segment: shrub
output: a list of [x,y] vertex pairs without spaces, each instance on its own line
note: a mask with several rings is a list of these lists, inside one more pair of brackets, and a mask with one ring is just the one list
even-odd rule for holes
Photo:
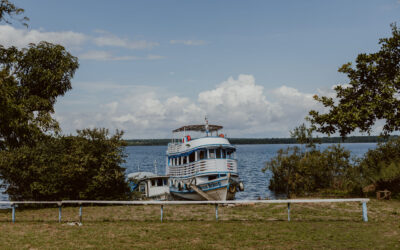
[[395,195],[400,193],[400,138],[396,138],[398,139],[391,140],[385,143],[380,143],[376,149],[370,150],[366,153],[364,158],[361,160],[360,164],[366,184],[374,184],[377,190],[382,190],[386,189],[390,191]]
[[120,166],[124,161],[122,131],[110,137],[107,129],[87,129],[78,132],[77,136],[50,137],[45,140],[37,142],[35,146],[24,146],[7,151],[0,151],[0,174],[6,188],[6,192],[12,200],[51,200],[74,199],[126,199],[130,191],[125,180],[124,169]]
[[356,183],[349,182],[348,179],[354,180],[353,175],[358,172],[357,166],[352,165],[350,152],[339,145],[332,145],[322,152],[313,148],[303,152],[299,147],[290,147],[286,149],[282,149],[277,152],[277,156],[268,161],[263,171],[270,170],[273,174],[269,188],[277,192],[285,192],[289,198],[292,194],[301,195],[317,192],[326,189],[347,189],[352,190],[360,186]]

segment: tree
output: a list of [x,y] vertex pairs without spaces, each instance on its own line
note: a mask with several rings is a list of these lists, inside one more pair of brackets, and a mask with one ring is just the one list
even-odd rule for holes
[[31,144],[44,136],[46,132],[58,132],[59,130],[57,121],[50,116],[54,111],[54,105],[58,96],[64,95],[67,91],[71,89],[71,80],[75,72],[79,65],[77,58],[73,56],[60,45],[56,45],[46,42],[41,42],[37,45],[31,43],[29,47],[20,50],[14,47],[6,48],[0,45],[0,149],[10,148],[14,148],[24,144]]
[[[64,47],[60,45],[56,45],[46,42],[40,42],[38,45],[32,44],[27,47],[20,50],[15,47],[6,48],[0,44],[0,150],[8,148],[14,148],[24,144],[32,144],[36,141],[44,137],[47,132],[59,132],[58,123],[51,116],[54,111],[54,105],[58,96],[64,95],[67,91],[71,89],[71,80],[75,72],[79,65],[77,59],[67,52]],[[7,0],[0,0],[0,21],[10,23],[13,18],[24,13],[24,10],[15,6]],[[20,20],[25,26],[29,19],[25,17]]]
[[[9,24],[11,23],[10,19],[13,19],[14,16],[23,14],[24,13],[24,9],[16,7],[15,5],[11,3],[7,0],[1,0],[0,3],[0,21],[2,21],[2,20]],[[19,20],[23,25],[27,27],[28,25],[27,23],[29,20],[30,19],[25,16]]]
[[121,199],[126,200],[129,196],[129,188],[125,179],[124,168],[120,167],[124,160],[124,143],[122,139],[123,132],[118,132],[110,137],[107,129],[85,129],[78,132],[78,136],[68,136],[50,137],[31,146],[26,145],[10,150],[0,151],[0,171],[7,193],[12,200],[36,200],[93,199],[108,200]]
[[302,145],[305,144],[307,148],[315,148],[315,143],[320,143],[320,139],[316,138],[313,137],[313,133],[315,129],[314,127],[308,128],[304,123],[299,126],[293,129],[293,131],[290,131],[291,138],[295,138],[297,142],[298,143]]
[[[0,45],[0,175],[5,189],[11,200],[51,200],[74,199],[127,199],[129,195],[129,188],[125,180],[124,169],[120,166],[124,161],[122,133],[117,131],[115,135],[109,136],[107,129],[98,129],[77,131],[77,136],[62,136],[58,123],[52,116],[57,98],[71,89],[71,81],[78,66],[78,59],[70,54],[63,46],[42,41],[38,44],[30,44],[27,48],[19,49],[15,47],[6,48]],[[10,22],[8,18],[21,14],[24,10],[16,7],[7,0],[0,0],[0,21]]]
[[395,195],[400,199],[400,138],[390,140],[385,143],[380,143],[376,149],[372,149],[367,152],[364,157],[360,162],[360,166],[362,171],[363,183],[364,185],[373,184],[377,190],[382,190],[386,189],[391,191]]
[[330,112],[322,114],[314,110],[310,111],[308,118],[318,131],[329,135],[338,132],[343,137],[358,129],[362,132],[370,132],[372,127],[378,119],[385,122],[382,133],[387,135],[400,129],[400,31],[395,24],[391,24],[392,36],[388,38],[383,38],[379,40],[380,48],[379,52],[368,54],[364,53],[357,55],[354,68],[350,62],[343,65],[339,70],[339,72],[346,74],[350,82],[346,85],[339,85],[335,88],[337,102],[333,98],[313,96],[315,99],[323,104]]

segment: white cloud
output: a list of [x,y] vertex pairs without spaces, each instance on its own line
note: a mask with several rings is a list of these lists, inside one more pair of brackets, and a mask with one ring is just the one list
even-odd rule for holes
[[0,25],[0,44],[7,47],[11,46],[22,47],[26,47],[30,43],[37,43],[41,41],[46,41],[72,47],[79,46],[88,41],[89,37],[81,33],[71,31],[53,32],[48,32],[39,30],[17,29],[9,25]]
[[125,38],[121,38],[112,34],[108,33],[104,33],[102,34],[104,35],[93,38],[93,41],[96,45],[101,46],[107,46],[120,47],[130,49],[151,49],[159,45],[159,43],[155,42],[151,42],[144,40],[133,41]]
[[313,94],[303,93],[296,89],[286,86],[282,86],[267,93],[262,85],[256,84],[255,78],[251,75],[239,75],[238,78],[231,77],[211,90],[200,92],[195,99],[173,95],[165,98],[165,91],[138,86],[114,85],[108,82],[108,87],[104,84],[97,84],[90,96],[101,96],[105,94],[116,97],[97,101],[103,105],[93,105],[92,110],[77,112],[56,112],[57,116],[61,118],[60,122],[63,129],[68,132],[90,126],[105,127],[112,129],[121,129],[127,132],[125,138],[168,138],[172,129],[185,124],[202,123],[205,115],[207,114],[211,123],[216,123],[224,126],[228,135],[237,137],[250,136],[266,137],[271,136],[288,136],[290,130],[302,123],[309,110],[321,108],[312,98]]
[[117,61],[138,60],[157,60],[162,59],[165,57],[158,55],[148,55],[144,57],[132,56],[114,56],[111,52],[105,51],[93,50],[84,53],[79,56],[80,59],[87,60],[109,61]]
[[203,40],[170,40],[170,44],[181,44],[189,46],[199,46],[207,44],[207,42]]
[[83,53],[78,57],[81,59],[85,60],[89,60],[110,61],[108,60],[115,61],[133,60],[137,60],[140,58],[133,56],[115,56],[111,53],[107,51],[103,51],[94,50]]
[[[95,47],[113,47],[125,49],[134,49],[136,50],[151,49],[159,45],[157,42],[152,42],[144,40],[132,40],[124,38],[121,38],[105,31],[97,32],[99,35],[95,36],[87,35],[82,33],[70,31],[66,31],[50,32],[42,30],[32,29],[17,29],[9,25],[0,25],[0,44],[6,47],[15,46],[20,48],[25,47],[30,43],[38,43],[41,41],[46,41],[63,45],[71,49],[81,49],[86,46]],[[81,54],[82,59],[107,61],[112,60],[158,60],[164,58],[163,56],[152,54],[143,57],[133,56],[115,56],[106,51],[92,49]]]

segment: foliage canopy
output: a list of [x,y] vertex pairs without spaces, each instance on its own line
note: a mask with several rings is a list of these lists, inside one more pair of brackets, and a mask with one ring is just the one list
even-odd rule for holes
[[314,96],[315,99],[323,104],[330,112],[322,114],[314,110],[310,111],[309,116],[310,121],[317,127],[317,131],[330,135],[338,132],[343,137],[358,129],[362,132],[370,132],[373,125],[379,120],[385,121],[382,133],[387,135],[400,129],[400,31],[395,24],[391,24],[392,36],[388,38],[383,38],[379,40],[380,48],[379,52],[368,54],[364,53],[357,55],[354,68],[350,62],[343,65],[339,70],[339,72],[346,74],[349,79],[348,85],[339,85],[335,87],[337,102],[333,98],[322,96],[323,97]]
[[[0,3],[0,21],[4,20],[3,21],[9,24],[11,23],[11,20],[9,20],[14,18],[14,16],[23,14],[25,12],[24,9],[16,7],[13,3],[11,3],[7,0],[1,0]],[[28,26],[27,22],[29,21],[29,18],[25,16],[19,20],[23,25],[27,27]]]
[[43,141],[38,142],[34,147],[25,145],[11,150],[0,151],[0,174],[5,183],[6,192],[12,200],[51,200],[74,199],[127,199],[129,195],[129,189],[125,180],[124,169],[120,166],[124,161],[123,145],[125,145],[121,138],[123,133],[118,131],[115,135],[109,136],[107,129],[85,129],[78,132],[78,136],[68,136],[50,137]]
[[[71,89],[71,81],[78,66],[78,59],[70,54],[63,46],[43,41],[37,44],[30,44],[27,48],[19,49],[13,46],[8,48],[0,46],[0,176],[7,193],[12,200],[51,200],[74,199],[126,199],[129,194],[129,189],[125,180],[124,169],[120,166],[124,161],[122,133],[117,131],[115,135],[109,136],[107,129],[88,129],[77,131],[77,136],[61,136],[58,123],[52,116],[57,98]],[[0,20],[10,24],[10,18],[25,11],[19,8],[7,0],[0,0]],[[28,21],[24,17],[21,22]]]
[[71,80],[75,72],[79,65],[76,57],[67,52],[63,46],[44,42],[37,44],[31,44],[26,48],[20,50],[15,47],[5,48],[0,44],[0,148],[14,148],[24,144],[32,145],[36,141],[43,137],[46,132],[59,131],[58,124],[51,116],[54,111],[54,105],[58,96],[64,95],[67,91],[71,89]]

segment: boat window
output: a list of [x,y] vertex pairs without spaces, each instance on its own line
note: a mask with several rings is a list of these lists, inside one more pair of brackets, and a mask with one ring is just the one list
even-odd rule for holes
[[212,180],[217,179],[217,175],[210,175],[209,177],[208,175],[208,180]]
[[163,186],[163,179],[157,179],[157,186]]
[[216,149],[216,158],[219,159],[221,158],[221,149]]
[[183,160],[182,164],[186,164],[187,162],[187,157],[186,156],[182,156],[182,160]]
[[195,152],[192,152],[189,156],[189,163],[192,162],[196,161],[195,160]]
[[232,159],[233,159],[233,151],[231,150],[227,150],[227,157],[225,158]]
[[145,193],[145,183],[141,183],[139,186],[139,192],[144,193]]
[[204,150],[200,150],[199,153],[199,157],[200,161],[201,159],[205,159],[206,157],[206,151]]
[[221,158],[225,159],[226,157],[226,150],[225,149],[221,149]]
[[163,183],[165,187],[167,184],[167,179],[163,179]]
[[210,149],[209,151],[209,155],[210,157],[208,158],[212,159],[215,159],[215,149]]
[[156,185],[156,183],[154,179],[152,180],[151,181],[151,185],[154,186]]

